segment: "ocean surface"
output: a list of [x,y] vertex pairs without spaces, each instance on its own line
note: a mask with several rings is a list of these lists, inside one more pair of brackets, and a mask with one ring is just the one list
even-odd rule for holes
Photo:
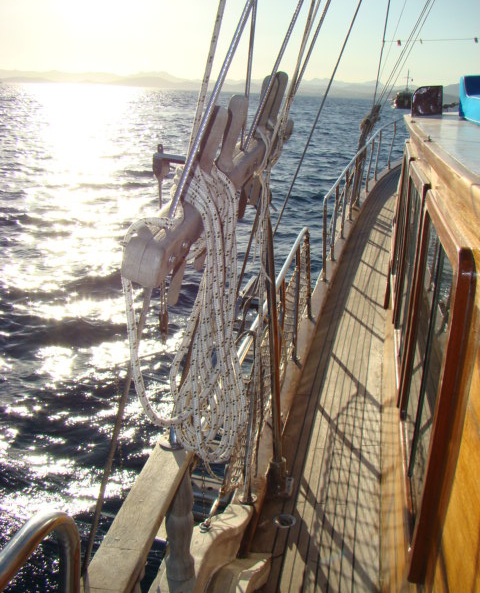
[[[150,165],[158,143],[163,143],[166,153],[185,154],[196,102],[196,93],[111,86],[70,84],[0,85],[0,548],[34,513],[47,507],[64,511],[74,517],[84,541],[88,533],[128,363],[124,308],[120,279],[122,240],[130,222],[158,212],[158,188]],[[356,151],[360,120],[369,111],[370,100],[328,99],[276,237],[278,269],[299,231],[307,224],[312,232],[313,277],[321,268],[321,202],[324,195]],[[127,408],[98,536],[100,540],[160,434],[145,418],[132,390]],[[291,182],[321,98],[300,96],[292,110],[295,129],[272,176],[273,207],[280,209]],[[195,296],[199,273],[187,272],[178,306],[170,311],[169,337],[164,345],[151,327],[146,328],[146,349],[156,356],[158,371],[166,376],[186,318]],[[46,541],[6,591],[57,591],[57,562],[54,542]],[[240,250],[245,248],[253,215],[251,207],[239,225]],[[387,107],[382,116],[382,123],[400,115]],[[163,195],[167,195],[173,174],[167,179]]]

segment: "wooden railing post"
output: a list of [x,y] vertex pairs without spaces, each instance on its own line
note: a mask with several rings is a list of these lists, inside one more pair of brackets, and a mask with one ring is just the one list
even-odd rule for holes
[[308,231],[306,232],[304,241],[305,255],[306,279],[306,284],[307,292],[306,296],[307,312],[308,318],[312,320],[312,305],[311,270],[310,244],[310,235]]
[[327,202],[324,198],[323,211],[323,240],[322,251],[323,263],[322,280],[327,283],[327,263],[326,265],[327,257],[327,243],[328,239],[327,218]]
[[367,171],[365,186],[365,191],[368,192],[368,188],[369,184],[371,167],[373,158],[373,154],[375,147],[375,137],[372,141],[370,151],[371,149],[369,163]]
[[382,130],[380,130],[378,140],[378,145],[376,158],[374,172],[374,180],[377,181],[378,173],[378,165],[381,147],[382,141]]
[[295,288],[294,301],[294,312],[293,329],[292,342],[293,346],[292,353],[292,360],[297,361],[297,345],[298,327],[299,311],[301,275],[301,247],[299,244],[296,254]]
[[193,511],[193,494],[190,473],[186,472],[168,511],[165,524],[169,546],[168,554],[165,560],[166,570],[170,593],[187,593],[193,590],[195,579],[194,560],[190,552],[190,545],[194,526]]

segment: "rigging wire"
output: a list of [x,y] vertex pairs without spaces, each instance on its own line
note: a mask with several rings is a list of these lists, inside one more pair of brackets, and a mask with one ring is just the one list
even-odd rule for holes
[[358,13],[363,0],[359,0],[357,7],[354,14],[349,28],[345,38],[337,60],[317,113],[303,151],[285,199],[279,214],[273,233],[275,235],[282,217],[287,203],[291,195],[292,191],[305,157],[321,114],[339,65],[355,22]]
[[[272,144],[275,144],[275,140],[278,138],[283,145],[283,140],[288,121],[288,116],[301,79],[299,72],[303,75],[305,68],[302,67],[302,59],[306,48],[309,37],[322,0],[312,0],[305,25],[303,36],[298,53],[297,60],[290,84],[282,109],[281,113],[278,117],[271,139]],[[278,148],[276,153],[279,155]],[[306,62],[303,66],[306,67]]]
[[223,17],[226,0],[219,0],[218,8],[211,39],[209,51],[205,67],[205,71],[198,97],[196,111],[190,139],[188,153],[192,150],[194,141],[198,134],[207,93],[209,82],[214,60],[215,54]]
[[[389,76],[380,96],[380,103],[382,100],[387,88],[389,88],[389,86],[393,87],[396,79],[395,76],[410,45],[413,33],[418,25],[420,16],[410,34],[408,41],[402,49],[402,50],[390,72]],[[426,5],[432,0],[426,0]],[[421,13],[422,15],[425,8],[424,6]],[[390,90],[387,92],[390,93]]]
[[[313,24],[316,18],[321,2],[321,0],[312,0],[310,6],[309,13],[305,25],[303,36],[298,54],[297,61],[294,72],[292,75],[292,79],[290,87],[292,89],[294,89],[296,85],[295,83],[298,77],[301,64],[301,60],[306,48],[307,42],[311,32]],[[290,94],[293,98],[293,94],[290,90]]]
[[379,101],[385,104],[391,91],[396,83],[401,69],[408,58],[414,46],[414,35],[416,40],[417,39],[430,12],[436,0],[426,0],[422,10],[410,34],[406,44],[395,64],[385,85],[380,96]]
[[426,13],[423,17],[423,21],[419,27],[415,39],[411,43],[409,48],[404,57],[391,88],[388,94],[385,94],[386,89],[385,88],[382,96],[386,96],[384,103],[388,100],[388,97],[395,84],[396,84],[401,71],[409,57],[412,50],[413,50],[415,43],[418,38],[425,23],[435,3],[435,0],[430,0],[431,2],[430,6],[427,8],[428,1],[425,6]]
[[[257,8],[257,0],[254,0],[252,8],[251,22],[249,44],[247,63],[247,71],[245,85],[245,97],[249,100],[250,96],[251,78],[252,74],[253,60],[253,52],[254,48],[256,24]],[[246,121],[242,126],[241,134],[240,139],[240,149],[243,150],[244,148],[246,128]]]
[[245,149],[247,149],[252,138],[256,130],[262,113],[274,82],[274,77],[278,70],[281,60],[283,57],[301,8],[303,4],[303,0],[299,0],[293,15],[289,26],[271,73],[270,80],[263,96],[261,99],[255,115],[248,135],[245,144]]
[[[421,38],[415,40],[415,43],[418,42],[422,44],[425,42],[445,42],[456,41],[454,42],[463,41],[474,41],[474,43],[478,43],[478,37],[464,37],[462,38],[439,38],[429,39]],[[396,44],[400,46],[404,41],[400,39],[393,39],[385,41],[385,43]]]
[[[396,23],[395,29],[393,35],[394,38],[396,34],[401,20],[405,9],[407,0],[404,0],[404,2],[400,13]],[[392,45],[389,45],[386,58],[384,64],[380,73],[380,78],[382,77],[384,69],[386,66],[390,53]]]
[[245,6],[241,15],[236,29],[222,66],[216,83],[212,92],[204,114],[196,137],[191,149],[188,154],[183,171],[172,199],[168,215],[172,221],[185,188],[186,183],[198,154],[200,146],[206,132],[208,125],[227,74],[239,43],[247,20],[250,14],[254,0],[246,0]]
[[310,9],[307,19],[302,40],[298,54],[297,61],[291,82],[289,91],[283,109],[282,117],[285,126],[292,102],[297,91],[313,49],[312,43],[315,42],[320,28],[323,23],[324,17],[331,1],[328,0],[327,4],[316,30],[316,34],[311,43],[303,64],[302,60],[310,34],[322,0],[312,1]]
[[[297,62],[288,93],[282,109],[282,113],[278,116],[276,125],[272,134],[271,143],[274,144],[277,136],[281,138],[285,131],[288,121],[288,116],[293,99],[296,94],[310,58],[319,33],[332,0],[328,0],[325,6],[311,42],[306,56],[303,63],[300,68],[302,58],[310,33],[322,0],[312,0],[306,22],[302,42],[298,54]],[[256,231],[256,221],[252,227],[248,245],[244,256],[244,260],[238,283],[237,294],[239,293],[241,283],[246,267],[247,260],[249,256],[252,243],[253,235]],[[270,158],[272,165],[275,158],[272,154]],[[279,143],[277,143],[277,156],[280,149]]]
[[380,54],[376,82],[373,99],[372,105],[375,105],[375,101],[378,88],[381,67],[383,52],[385,45],[385,37],[388,21],[390,6],[390,0],[388,0],[384,27],[382,44]]
[[[115,453],[117,449],[119,435],[121,429],[126,405],[133,377],[131,364],[129,363],[127,375],[125,380],[123,392],[119,402],[108,455],[105,464],[102,479],[88,538],[81,571],[83,576],[88,568],[96,534],[98,527],[103,506],[106,488],[111,472]],[[149,288],[144,294],[143,305],[138,324],[138,331],[139,335],[142,333],[145,323],[152,292]]]
[[306,56],[300,72],[298,78],[295,88],[295,93],[297,92],[307,66],[309,61],[314,47],[323,24],[325,18],[327,13],[330,6],[331,0],[327,0],[327,1],[311,42]]

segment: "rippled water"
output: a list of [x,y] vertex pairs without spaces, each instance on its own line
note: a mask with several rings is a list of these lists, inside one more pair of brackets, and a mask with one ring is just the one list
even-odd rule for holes
[[[73,515],[83,536],[87,535],[112,430],[128,356],[120,278],[121,242],[128,225],[139,217],[157,213],[158,191],[151,169],[152,154],[160,141],[168,152],[185,154],[196,100],[195,93],[94,85],[0,85],[0,266],[0,392],[0,546],[31,516],[46,505]],[[312,140],[310,157],[306,160],[278,235],[277,260],[283,260],[299,230],[307,223],[311,228],[315,272],[321,267],[321,249],[315,243],[320,235],[320,199],[356,150],[359,121],[367,111],[370,103],[360,100],[329,100],[321,127]],[[159,434],[143,416],[133,395],[128,404],[99,536],[132,483]],[[318,98],[301,97],[292,114],[296,130],[273,174],[273,203],[280,207],[295,170],[319,102]],[[188,272],[179,305],[171,314],[168,343],[159,343],[153,327],[147,330],[146,347],[157,352],[159,372],[164,373],[181,335],[184,316],[193,302],[198,275]],[[56,589],[54,544],[47,544],[21,573],[26,585],[12,584],[8,591],[48,591]],[[252,212],[240,223],[241,245],[245,244]]]

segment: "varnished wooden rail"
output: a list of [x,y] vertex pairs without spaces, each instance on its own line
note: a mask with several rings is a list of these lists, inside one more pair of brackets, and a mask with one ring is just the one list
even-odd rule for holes
[[102,544],[92,560],[83,584],[85,593],[105,593],[110,590],[119,593],[128,593],[135,590],[142,578],[147,557],[153,542],[181,483],[191,463],[194,454],[183,450],[168,451],[163,449],[157,444],[114,520]]

